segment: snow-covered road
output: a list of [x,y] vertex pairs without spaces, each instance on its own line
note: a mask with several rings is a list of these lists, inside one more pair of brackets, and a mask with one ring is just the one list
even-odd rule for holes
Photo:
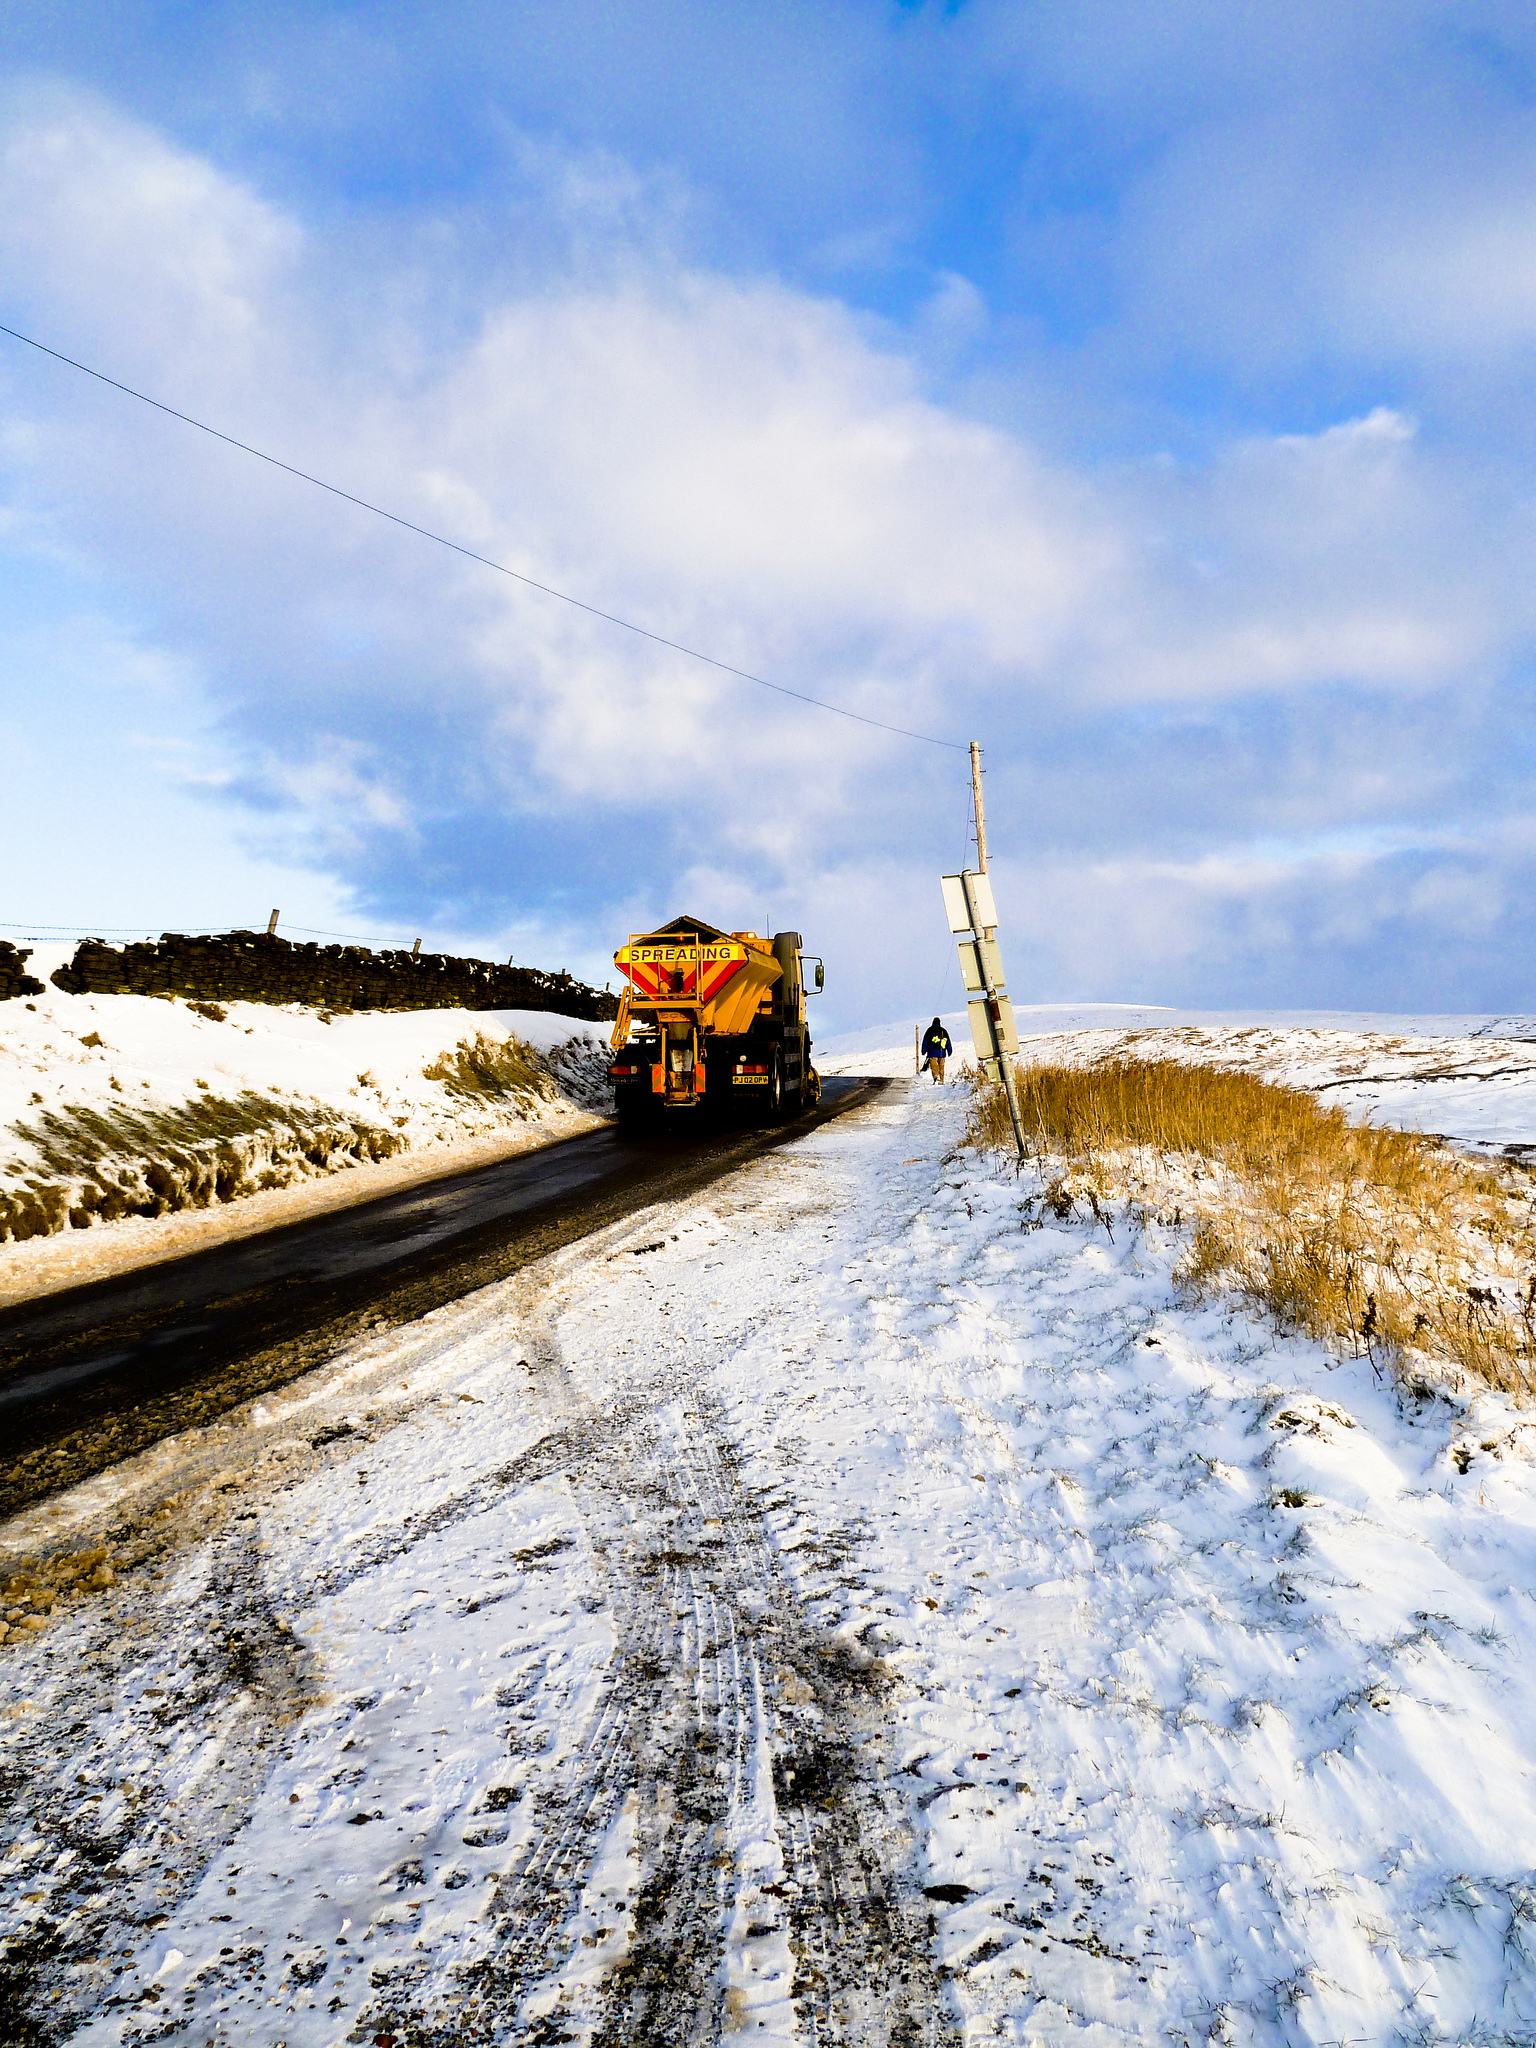
[[1499,1401],[1405,1395],[1241,1315],[1175,1305],[1175,1232],[1042,1216],[1029,1179],[960,1151],[962,1091],[904,1086],[691,1200],[623,1224],[405,1329],[389,1330],[219,1429],[171,1442],[1,1531],[7,1560],[107,1542],[128,1570],[0,1653],[4,1931],[12,1958],[0,2018],[36,2015],[39,2041],[304,2043],[805,2041],[1525,2042],[1536,2036],[1536,1819],[1528,1674],[1536,1647],[1536,1429]]

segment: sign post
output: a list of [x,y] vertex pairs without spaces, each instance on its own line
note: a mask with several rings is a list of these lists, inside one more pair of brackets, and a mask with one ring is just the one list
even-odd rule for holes
[[1006,993],[1000,950],[995,935],[997,919],[988,876],[968,871],[940,878],[950,927],[957,936],[962,977],[967,991],[969,1022],[981,1072],[1002,1083],[1020,1159],[1026,1154],[1013,1062],[1019,1048],[1010,999]]
[[1013,1061],[1020,1050],[996,935],[997,915],[988,871],[981,783],[980,747],[972,742],[971,754],[978,860],[978,870],[940,877],[951,932],[957,935],[962,976],[967,993],[968,1016],[980,1071],[1003,1085],[1020,1161],[1027,1157]]

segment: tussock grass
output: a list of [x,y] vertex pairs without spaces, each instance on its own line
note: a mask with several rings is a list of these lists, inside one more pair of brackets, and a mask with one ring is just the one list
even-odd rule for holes
[[[1230,1289],[1272,1314],[1278,1326],[1370,1356],[1375,1365],[1413,1376],[1413,1362],[1450,1364],[1479,1381],[1527,1397],[1536,1392],[1536,1241],[1531,1202],[1512,1173],[1499,1174],[1416,1134],[1357,1125],[1307,1092],[1212,1066],[1121,1057],[1085,1067],[1020,1063],[1017,1072],[1025,1132],[1046,1175],[1045,1203],[1062,1215],[1081,1199],[1098,1215],[1111,1193],[1152,1200],[1195,1229],[1178,1278],[1196,1298]],[[971,1134],[982,1146],[1012,1148],[1011,1126],[1000,1086],[978,1089]]]
[[451,1053],[446,1053],[423,1071],[424,1077],[441,1083],[449,1095],[464,1100],[509,1098],[522,1104],[551,1099],[556,1091],[547,1065],[535,1049],[512,1035],[502,1042],[478,1032],[473,1039],[462,1039]]
[[397,1134],[315,1103],[297,1105],[247,1089],[233,1100],[206,1094],[166,1109],[68,1105],[12,1127],[13,1134],[29,1145],[48,1174],[23,1174],[14,1187],[0,1187],[0,1242],[25,1240],[132,1216],[156,1217],[172,1211],[213,1206],[321,1173],[390,1156],[404,1145]]

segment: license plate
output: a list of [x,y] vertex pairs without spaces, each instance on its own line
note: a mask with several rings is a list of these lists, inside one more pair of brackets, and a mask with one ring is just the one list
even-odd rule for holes
[[769,1077],[765,1075],[747,1075],[740,1074],[733,1076],[734,1085],[767,1085]]

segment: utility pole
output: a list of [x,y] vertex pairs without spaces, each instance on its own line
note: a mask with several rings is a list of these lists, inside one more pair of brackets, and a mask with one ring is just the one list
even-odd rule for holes
[[982,788],[981,750],[977,742],[971,741],[970,748],[975,824],[979,872],[985,874],[988,868]]
[[[1027,1156],[1013,1061],[1005,1048],[998,1024],[1001,972],[996,943],[996,924],[981,927],[976,892],[964,885],[965,900],[971,911],[973,929],[982,943],[975,948],[975,961],[981,980],[997,1072],[1004,1091],[1020,1162]],[[973,740],[970,744],[978,871],[983,876],[987,871],[987,860],[980,745]],[[985,899],[990,902],[991,892],[988,886]]]

